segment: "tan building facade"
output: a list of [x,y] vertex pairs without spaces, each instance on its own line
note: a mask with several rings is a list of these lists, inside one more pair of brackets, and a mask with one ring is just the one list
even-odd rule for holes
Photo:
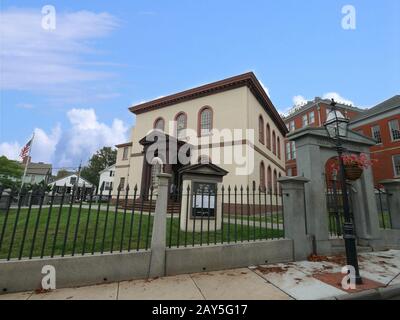
[[136,184],[141,194],[153,184],[158,171],[171,173],[173,177],[171,183],[177,190],[180,186],[179,171],[186,163],[168,163],[172,161],[161,157],[148,157],[146,152],[151,144],[146,142],[146,138],[156,129],[167,134],[167,139],[175,142],[180,147],[190,144],[190,165],[206,159],[229,172],[224,178],[223,185],[243,187],[264,186],[275,189],[277,179],[285,173],[284,138],[287,132],[287,128],[253,72],[241,75],[196,88],[149,102],[131,107],[130,111],[136,115],[136,123],[131,132],[130,141],[118,146],[115,180],[115,185],[121,185],[124,189],[129,184],[131,191]]

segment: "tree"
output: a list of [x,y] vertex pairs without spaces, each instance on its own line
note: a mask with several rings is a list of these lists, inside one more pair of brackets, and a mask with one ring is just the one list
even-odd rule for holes
[[0,183],[4,188],[8,188],[17,189],[19,186],[21,182],[21,178],[23,174],[23,169],[20,163],[16,162],[18,161],[10,160],[5,156],[1,156],[0,159]]
[[87,180],[93,184],[97,186],[99,183],[99,173],[106,168],[111,165],[115,164],[116,160],[117,150],[113,149],[110,147],[104,147],[99,150],[93,155],[89,161],[88,165],[84,167],[81,171],[81,177]]

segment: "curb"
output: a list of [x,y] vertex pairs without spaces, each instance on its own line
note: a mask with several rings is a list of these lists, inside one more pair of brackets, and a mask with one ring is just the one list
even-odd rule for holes
[[374,289],[367,290],[360,292],[352,294],[348,294],[336,296],[331,297],[326,299],[321,300],[391,300],[400,299],[400,284],[392,286]]

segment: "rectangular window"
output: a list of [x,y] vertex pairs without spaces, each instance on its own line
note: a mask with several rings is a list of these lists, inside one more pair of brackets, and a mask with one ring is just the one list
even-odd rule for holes
[[109,190],[110,188],[110,182],[105,182],[105,190]]
[[296,150],[295,143],[293,140],[291,143],[291,157],[292,159],[296,159]]
[[295,124],[294,120],[292,121],[290,121],[289,128],[290,131],[295,131]]
[[396,120],[393,120],[389,121],[389,126],[391,134],[392,141],[395,141],[400,140],[400,129],[399,122],[396,118]]
[[378,125],[371,127],[372,137],[378,141],[378,143],[382,143],[380,127],[379,125]]
[[308,115],[306,114],[304,115],[303,115],[302,119],[302,123],[303,127],[307,126],[308,124]]
[[288,168],[287,171],[287,176],[290,177],[291,177],[293,173],[292,172],[292,168]]
[[315,114],[313,110],[309,115],[309,123],[311,124],[315,122]]
[[394,155],[393,158],[394,174],[395,177],[400,177],[400,154],[398,155]]
[[110,177],[113,177],[114,175],[114,171],[110,171]]
[[123,151],[123,155],[122,160],[127,160],[128,158],[128,153],[129,149],[128,147],[124,147]]
[[76,177],[71,177],[70,180],[70,184],[73,185],[76,183],[77,179]]
[[291,151],[290,144],[288,141],[286,144],[286,160],[291,160]]
[[125,179],[126,178],[122,177],[120,178],[120,182],[119,187],[122,189],[120,190],[124,190],[125,184]]

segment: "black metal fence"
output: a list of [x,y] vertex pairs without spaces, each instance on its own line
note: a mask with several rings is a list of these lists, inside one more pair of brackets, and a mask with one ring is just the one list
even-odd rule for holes
[[391,229],[392,227],[391,214],[390,209],[388,205],[388,198],[390,195],[382,188],[376,185],[375,190],[376,200],[379,217],[380,227],[384,229]]
[[113,198],[110,190],[105,194],[102,189],[99,195],[95,195],[92,191],[85,197],[76,198],[77,190],[72,188],[71,193],[67,193],[67,188],[63,189],[62,193],[58,193],[54,190],[48,193],[41,189],[37,189],[30,192],[24,190],[20,193],[0,191],[0,259],[16,259],[40,257],[70,256],[112,252],[148,250],[151,240],[154,206],[157,197],[151,188],[147,199],[141,198],[136,187],[131,191],[128,186],[125,190],[119,189]]
[[[328,180],[327,183],[326,191],[327,207],[329,219],[329,232],[331,237],[342,237],[343,235],[344,214],[343,202],[343,198],[340,184],[340,180]],[[353,211],[352,198],[349,189],[348,195],[350,214],[351,219],[353,219]]]
[[236,187],[224,187],[218,188],[217,184],[199,183],[194,183],[183,188],[181,196],[182,202],[182,207],[178,214],[170,212],[168,224],[167,245],[171,247],[183,247],[213,245],[230,243],[247,242],[284,238],[284,225],[282,195],[280,190],[273,191],[264,188]]

